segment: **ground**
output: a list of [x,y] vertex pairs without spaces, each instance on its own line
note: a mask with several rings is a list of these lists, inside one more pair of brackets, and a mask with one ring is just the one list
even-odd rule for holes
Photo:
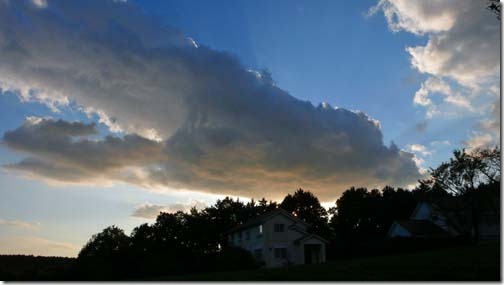
[[491,242],[472,247],[463,247],[417,253],[343,260],[317,265],[294,266],[286,268],[214,273],[196,275],[158,278],[155,280],[163,280],[228,281],[237,280],[250,281],[269,280],[273,281],[292,280],[307,281],[311,280],[354,281],[485,281],[501,281],[500,268],[500,247],[498,242]]
[[[269,280],[273,281],[292,280],[307,281],[311,280],[344,281],[481,281],[500,281],[500,242],[487,242],[477,246],[452,248],[448,249],[405,254],[340,260],[324,264],[295,266],[285,268],[213,273],[181,276],[167,276],[149,279],[157,281],[168,281],[173,280],[184,281],[231,281],[235,280],[250,281]],[[0,280],[71,280],[71,270],[74,259],[54,257],[50,258],[27,256],[0,256]]]

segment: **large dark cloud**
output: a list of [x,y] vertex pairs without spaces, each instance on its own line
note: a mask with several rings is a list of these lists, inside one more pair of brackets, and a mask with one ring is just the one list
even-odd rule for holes
[[[45,8],[36,7],[26,0],[0,4],[0,85],[4,89],[17,91],[24,100],[37,100],[55,108],[73,102],[90,114],[94,113],[113,131],[121,130],[129,135],[93,140],[84,136],[93,134],[95,126],[43,119],[29,121],[19,128],[3,135],[8,146],[31,154],[32,158],[9,167],[55,180],[80,181],[95,178],[124,181],[152,188],[168,187],[256,197],[279,197],[298,187],[309,188],[324,199],[333,199],[350,185],[377,186],[386,184],[403,185],[414,183],[419,175],[411,153],[401,151],[394,145],[384,145],[379,123],[365,114],[323,104],[317,107],[294,98],[275,84],[269,73],[250,71],[230,54],[194,44],[192,40],[172,29],[166,29],[140,14],[132,4],[103,1],[70,2],[49,0]],[[50,128],[55,135],[45,135]]]
[[121,138],[107,135],[104,139],[89,139],[85,136],[97,133],[95,125],[42,118],[35,118],[31,117],[21,126],[15,130],[6,132],[3,137],[4,143],[12,149],[29,153],[33,156],[15,164],[6,165],[7,168],[29,172],[56,180],[71,182],[83,182],[91,180],[97,180],[118,179],[126,167],[143,166],[164,160],[161,156],[162,144],[134,134],[126,135]]

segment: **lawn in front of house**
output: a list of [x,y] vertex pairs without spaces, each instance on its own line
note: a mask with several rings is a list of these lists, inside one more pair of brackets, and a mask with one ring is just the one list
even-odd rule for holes
[[415,253],[353,259],[340,260],[323,264],[294,266],[282,268],[213,273],[181,276],[165,276],[154,280],[234,281],[259,281],[263,280],[280,281],[307,281],[311,280],[316,281],[451,281],[501,281],[500,268],[500,242],[486,242],[478,245]]

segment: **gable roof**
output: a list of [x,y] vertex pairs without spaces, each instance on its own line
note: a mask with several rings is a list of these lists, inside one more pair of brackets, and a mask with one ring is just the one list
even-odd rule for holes
[[[460,226],[462,224],[467,223],[471,223],[472,217],[472,208],[474,207],[471,200],[458,197],[449,196],[447,197],[443,197],[432,199],[426,199],[419,201],[409,219],[416,219],[415,217],[418,213],[422,205],[428,205],[432,210],[436,211],[451,221],[452,224]],[[491,221],[498,221],[500,214],[499,208],[500,198],[492,197],[488,199],[480,199],[479,203],[475,206],[479,208],[480,216],[484,216]]]
[[238,231],[256,226],[257,226],[278,215],[282,215],[290,219],[295,223],[299,223],[308,226],[308,224],[300,219],[289,213],[286,210],[279,208],[276,209],[258,216],[249,220],[242,224],[234,226],[229,230],[224,233],[229,234]]
[[[422,200],[417,204],[417,208],[421,203],[426,203],[436,207],[443,211],[466,211],[473,207],[471,199],[464,199],[464,197],[456,196],[448,196],[444,197],[436,197]],[[481,210],[485,211],[492,210],[499,206],[500,202],[500,198],[497,196],[490,196],[485,199],[479,199],[478,206]]]
[[325,243],[329,243],[329,241],[325,239],[318,235],[314,234],[307,234],[307,235],[300,237],[293,242],[297,244],[305,240],[312,238],[318,239],[323,242]]
[[410,219],[415,219],[415,218],[420,210],[422,206],[422,205],[426,204],[430,206],[432,206],[432,203],[428,201],[424,200],[423,201],[419,201],[410,216]]
[[414,236],[421,237],[447,237],[451,235],[446,231],[434,223],[428,220],[406,220],[404,221],[396,221],[396,223],[405,229],[409,232]]

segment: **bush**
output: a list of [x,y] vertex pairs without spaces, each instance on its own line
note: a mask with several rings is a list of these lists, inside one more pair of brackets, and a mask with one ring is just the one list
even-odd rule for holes
[[214,266],[214,270],[219,271],[227,271],[240,270],[255,269],[260,267],[260,265],[255,259],[250,252],[244,249],[236,247],[226,247],[216,254],[215,259]]

